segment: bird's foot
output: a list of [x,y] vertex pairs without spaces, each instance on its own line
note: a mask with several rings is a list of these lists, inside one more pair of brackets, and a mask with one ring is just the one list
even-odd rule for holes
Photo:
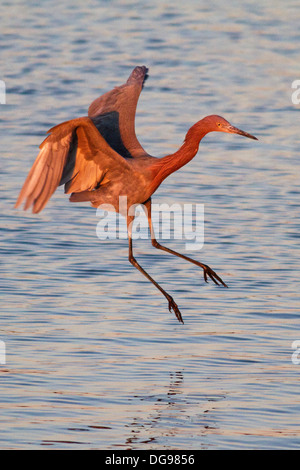
[[208,282],[208,277],[217,285],[218,285],[222,284],[224,287],[228,287],[224,281],[208,266],[207,265],[203,265],[203,273],[205,282]]
[[175,315],[179,322],[182,322],[180,323],[184,324],[181,313],[177,305],[172,297],[168,295],[167,300],[168,298],[169,306],[169,311],[172,312],[172,310],[175,314]]

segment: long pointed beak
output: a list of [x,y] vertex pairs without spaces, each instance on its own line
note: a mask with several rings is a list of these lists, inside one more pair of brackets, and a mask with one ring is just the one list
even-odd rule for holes
[[256,137],[248,133],[237,128],[233,126],[229,125],[230,126],[223,127],[223,128],[225,132],[237,134],[242,135],[249,138],[255,140],[259,140]]

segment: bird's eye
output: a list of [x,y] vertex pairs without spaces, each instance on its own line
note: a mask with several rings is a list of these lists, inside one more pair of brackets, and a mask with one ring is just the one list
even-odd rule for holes
[[218,122],[217,125],[219,128],[221,125],[221,123]]

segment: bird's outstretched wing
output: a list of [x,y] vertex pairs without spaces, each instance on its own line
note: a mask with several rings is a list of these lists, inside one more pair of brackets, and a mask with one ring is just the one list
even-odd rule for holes
[[32,205],[34,213],[40,212],[44,207],[58,186],[65,183],[65,193],[93,190],[105,181],[108,181],[114,172],[120,171],[124,173],[130,169],[126,160],[111,148],[100,134],[91,120],[87,116],[59,124],[48,131],[50,133],[40,146],[40,151],[26,179],[15,206],[17,207],[25,200],[25,211]]
[[124,157],[136,157],[148,155],[143,148],[136,137],[135,128],[135,117],[138,100],[143,87],[144,83],[148,76],[147,74],[148,70],[146,66],[139,66],[134,68],[126,83],[106,93],[93,101],[88,110],[88,115],[92,120],[99,131],[111,147]]

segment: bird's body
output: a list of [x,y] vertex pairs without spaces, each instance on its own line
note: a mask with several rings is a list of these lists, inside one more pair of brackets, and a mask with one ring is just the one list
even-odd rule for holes
[[[231,126],[224,118],[215,115],[209,116],[194,124],[187,133],[183,144],[178,151],[173,154],[158,158],[149,155],[140,144],[136,136],[134,124],[137,102],[148,72],[147,67],[136,67],[125,84],[101,96],[91,104],[87,117],[78,118],[58,125],[50,129],[48,136],[40,146],[40,152],[21,190],[16,206],[26,200],[24,208],[29,208],[32,204],[34,213],[40,212],[45,206],[51,196],[59,185],[65,184],[65,193],[70,194],[70,202],[82,202],[89,201],[93,207],[109,206],[127,218],[129,242],[129,260],[136,267],[163,293],[169,302],[169,308],[174,311],[178,320],[183,321],[180,312],[172,297],[163,290],[136,261],[132,253],[131,225],[134,217],[128,210],[138,204],[143,204],[148,215],[152,244],[156,247],[187,260],[203,268],[206,282],[208,276],[217,284],[227,285],[208,266],[160,245],[155,238],[151,221],[151,196],[166,177],[186,164],[197,154],[201,139],[209,132],[218,131],[241,134],[254,139],[255,137]],[[126,205],[119,203],[126,198]]]

